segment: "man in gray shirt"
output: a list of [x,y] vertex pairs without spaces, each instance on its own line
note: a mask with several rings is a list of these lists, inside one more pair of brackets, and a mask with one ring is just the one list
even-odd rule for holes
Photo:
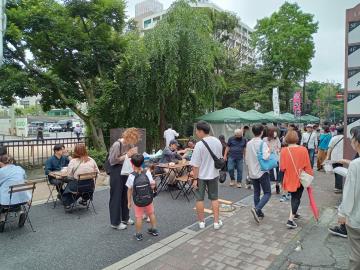
[[[208,199],[211,200],[212,208],[214,216],[214,229],[217,230],[221,228],[223,224],[219,217],[218,187],[219,175],[220,177],[219,169],[216,169],[214,160],[203,142],[199,141],[195,146],[190,163],[193,168],[193,173],[194,179],[193,185],[195,189],[196,207],[200,229],[205,228],[204,215],[204,200],[206,188],[208,195]],[[221,158],[222,156],[222,145],[219,139],[209,135],[210,131],[210,127],[208,123],[201,121],[196,124],[196,134],[198,138],[205,141],[216,157]]]

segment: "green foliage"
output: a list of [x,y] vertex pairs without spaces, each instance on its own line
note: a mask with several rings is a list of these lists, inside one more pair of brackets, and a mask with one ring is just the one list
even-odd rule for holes
[[343,90],[340,84],[331,83],[327,82],[320,82],[314,81],[307,84],[306,92],[308,93],[309,102],[310,106],[310,113],[318,116],[324,119],[331,121],[342,121],[344,113],[344,99],[338,100],[335,98],[337,93],[343,94]]
[[313,38],[313,34],[317,32],[318,24],[314,22],[314,17],[313,15],[302,12],[296,3],[289,3],[287,2],[280,7],[279,11],[274,13],[269,17],[259,20],[255,28],[252,38],[254,47],[256,48],[265,67],[272,72],[273,76],[282,80],[282,84],[280,90],[285,92],[286,104],[288,104],[290,98],[291,84],[300,80],[307,74],[311,67],[311,60],[314,56],[315,50]]
[[107,151],[103,150],[99,150],[92,148],[88,150],[88,153],[91,158],[93,158],[97,165],[98,165],[99,169],[103,169],[103,166],[106,160],[107,155]]
[[[123,0],[99,0],[95,1],[75,0],[58,1],[52,0],[8,0],[7,5],[8,26],[5,37],[5,66],[0,72],[1,80],[0,86],[2,102],[10,103],[15,95],[21,96],[37,94],[41,94],[43,107],[48,110],[51,106],[60,107],[69,107],[83,120],[91,130],[94,146],[99,149],[104,148],[104,143],[102,133],[102,123],[93,113],[99,99],[108,91],[107,87],[114,81],[114,72],[116,65],[120,62],[125,44],[122,35],[125,16],[124,12],[125,4]],[[84,102],[87,106],[87,112],[81,111],[80,106]]]
[[30,106],[26,108],[15,108],[15,115],[18,116],[37,116],[44,115],[44,113],[41,107],[42,106],[36,105],[34,106]]

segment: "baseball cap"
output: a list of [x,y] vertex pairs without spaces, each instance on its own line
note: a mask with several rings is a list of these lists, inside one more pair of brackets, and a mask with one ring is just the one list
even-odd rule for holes
[[311,124],[309,124],[305,127],[313,128],[313,125]]
[[171,140],[169,145],[177,144],[175,145],[179,146],[179,145],[178,141],[174,139],[175,140]]

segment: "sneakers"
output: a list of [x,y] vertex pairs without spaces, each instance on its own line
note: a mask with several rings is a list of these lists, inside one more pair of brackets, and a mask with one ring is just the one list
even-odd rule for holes
[[253,213],[254,219],[256,221],[259,225],[260,221],[257,210],[254,208],[252,208],[251,211],[252,215]]
[[294,216],[294,220],[297,220],[301,218],[301,215],[299,214],[295,214]]
[[341,194],[342,192],[342,190],[340,189],[334,188],[334,193],[337,194]]
[[280,202],[285,202],[290,200],[290,195],[289,194],[287,195],[282,195],[280,199]]
[[21,214],[20,212],[19,218],[18,227],[20,227],[20,228],[24,226],[26,219],[26,215],[23,211]]
[[265,216],[263,212],[261,211],[263,210],[259,210],[257,211],[258,215],[258,216],[260,220],[264,219]]
[[120,223],[120,224],[116,226],[117,225],[111,225],[111,228],[119,230],[123,230],[127,229],[127,225],[123,223]]
[[135,224],[134,219],[133,221],[130,217],[128,221],[127,220],[127,225],[134,225]]
[[280,194],[280,188],[279,184],[276,184],[276,194]]
[[149,228],[148,231],[149,234],[153,236],[158,236],[159,234],[158,230],[154,228]]
[[347,238],[347,231],[345,225],[341,224],[343,225],[336,226],[332,228],[330,228],[328,229],[331,234],[337,236],[344,237],[342,238]]
[[143,235],[140,233],[136,233],[134,236],[137,241],[142,241],[143,239]]
[[241,183],[237,183],[237,188],[242,188],[242,184]]
[[204,229],[205,227],[205,222],[199,222],[199,227],[200,229]]
[[220,219],[218,222],[219,223],[215,223],[214,221],[214,228],[215,230],[219,230],[223,225],[223,223]]
[[230,181],[230,186],[234,186],[235,185],[235,181],[233,180]]
[[288,220],[286,226],[289,228],[294,229],[298,227],[298,226],[294,221]]

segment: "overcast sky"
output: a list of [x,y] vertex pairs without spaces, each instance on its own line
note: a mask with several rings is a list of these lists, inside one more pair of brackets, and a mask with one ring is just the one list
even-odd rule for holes
[[[307,80],[332,81],[343,84],[344,78],[344,66],[345,26],[345,10],[353,7],[360,2],[360,0],[291,0],[288,2],[298,2],[303,11],[314,14],[316,19],[319,23],[319,29],[314,38],[316,49],[316,53],[312,63],[311,74]],[[211,0],[216,4],[225,10],[229,10],[234,12],[247,24],[252,28],[256,25],[257,20],[270,15],[280,7],[286,1],[282,0]],[[128,15],[132,17],[135,12],[133,6],[141,0],[128,0]],[[168,8],[174,0],[158,0],[164,4],[164,8]]]

